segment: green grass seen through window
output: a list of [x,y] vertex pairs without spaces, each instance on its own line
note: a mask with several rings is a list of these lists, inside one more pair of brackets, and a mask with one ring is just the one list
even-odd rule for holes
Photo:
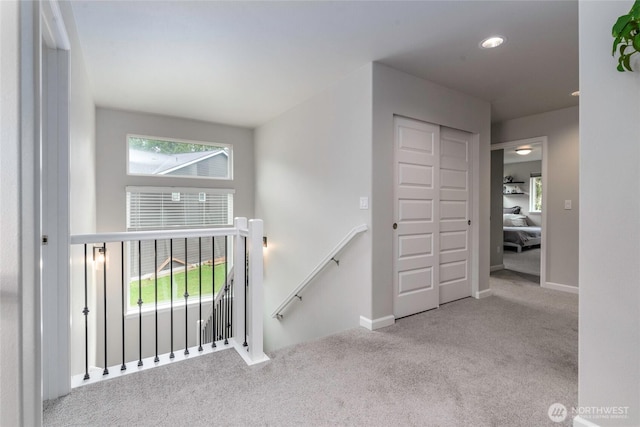
[[[210,296],[212,293],[212,277],[215,273],[215,290],[216,294],[224,285],[225,271],[226,263],[216,265],[214,269],[209,265],[202,265],[202,295]],[[185,275],[184,268],[174,268],[173,281],[174,302],[184,301],[185,285]],[[169,302],[171,298],[171,276],[167,275],[158,278],[157,290],[158,294],[158,302]],[[143,302],[143,308],[147,304],[155,302],[155,280],[152,276],[150,279],[142,279],[141,283],[142,287],[141,298]],[[199,278],[199,268],[188,270],[187,277],[189,301],[193,301],[192,297],[198,297],[200,291]],[[130,298],[129,302],[130,306],[136,306],[139,298],[139,280],[135,279],[130,281]]]

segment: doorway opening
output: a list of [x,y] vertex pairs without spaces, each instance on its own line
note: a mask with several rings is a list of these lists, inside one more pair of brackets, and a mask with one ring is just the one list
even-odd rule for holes
[[547,162],[545,157],[547,137],[541,137],[524,140],[519,140],[493,145],[491,161],[491,224],[492,258],[491,271],[504,269],[523,275],[531,281],[539,282],[542,287],[546,280],[546,210]]

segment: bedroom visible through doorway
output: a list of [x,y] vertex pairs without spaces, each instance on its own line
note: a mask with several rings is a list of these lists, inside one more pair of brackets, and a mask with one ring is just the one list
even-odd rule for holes
[[493,145],[492,150],[492,219],[492,241],[496,252],[491,266],[493,271],[504,269],[527,275],[537,282],[544,283],[545,276],[545,252],[544,241],[546,217],[545,211],[546,163],[544,156],[545,137]]

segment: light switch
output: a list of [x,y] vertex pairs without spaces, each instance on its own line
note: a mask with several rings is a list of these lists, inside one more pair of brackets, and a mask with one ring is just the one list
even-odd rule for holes
[[572,201],[570,200],[565,200],[564,203],[564,209],[567,210],[571,210],[572,208]]
[[361,210],[365,210],[369,209],[369,201],[368,197],[360,197],[360,203],[359,205]]

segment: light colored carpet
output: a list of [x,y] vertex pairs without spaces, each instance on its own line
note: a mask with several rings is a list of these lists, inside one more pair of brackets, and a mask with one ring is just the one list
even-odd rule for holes
[[518,253],[514,250],[504,249],[503,254],[503,263],[506,269],[532,275],[540,276],[540,262],[541,252],[540,248],[534,248],[530,249],[523,249],[521,253]]
[[69,396],[45,403],[44,424],[51,426],[82,425],[101,426],[156,425],[244,425],[471,426],[558,426],[547,418],[548,406],[558,401],[568,407],[577,406],[577,296],[541,288],[508,271],[493,273],[491,282],[495,295],[478,301],[470,298],[443,305],[438,309],[398,320],[393,326],[374,332],[360,328],[276,351],[269,363],[247,367],[233,349],[76,389]]

